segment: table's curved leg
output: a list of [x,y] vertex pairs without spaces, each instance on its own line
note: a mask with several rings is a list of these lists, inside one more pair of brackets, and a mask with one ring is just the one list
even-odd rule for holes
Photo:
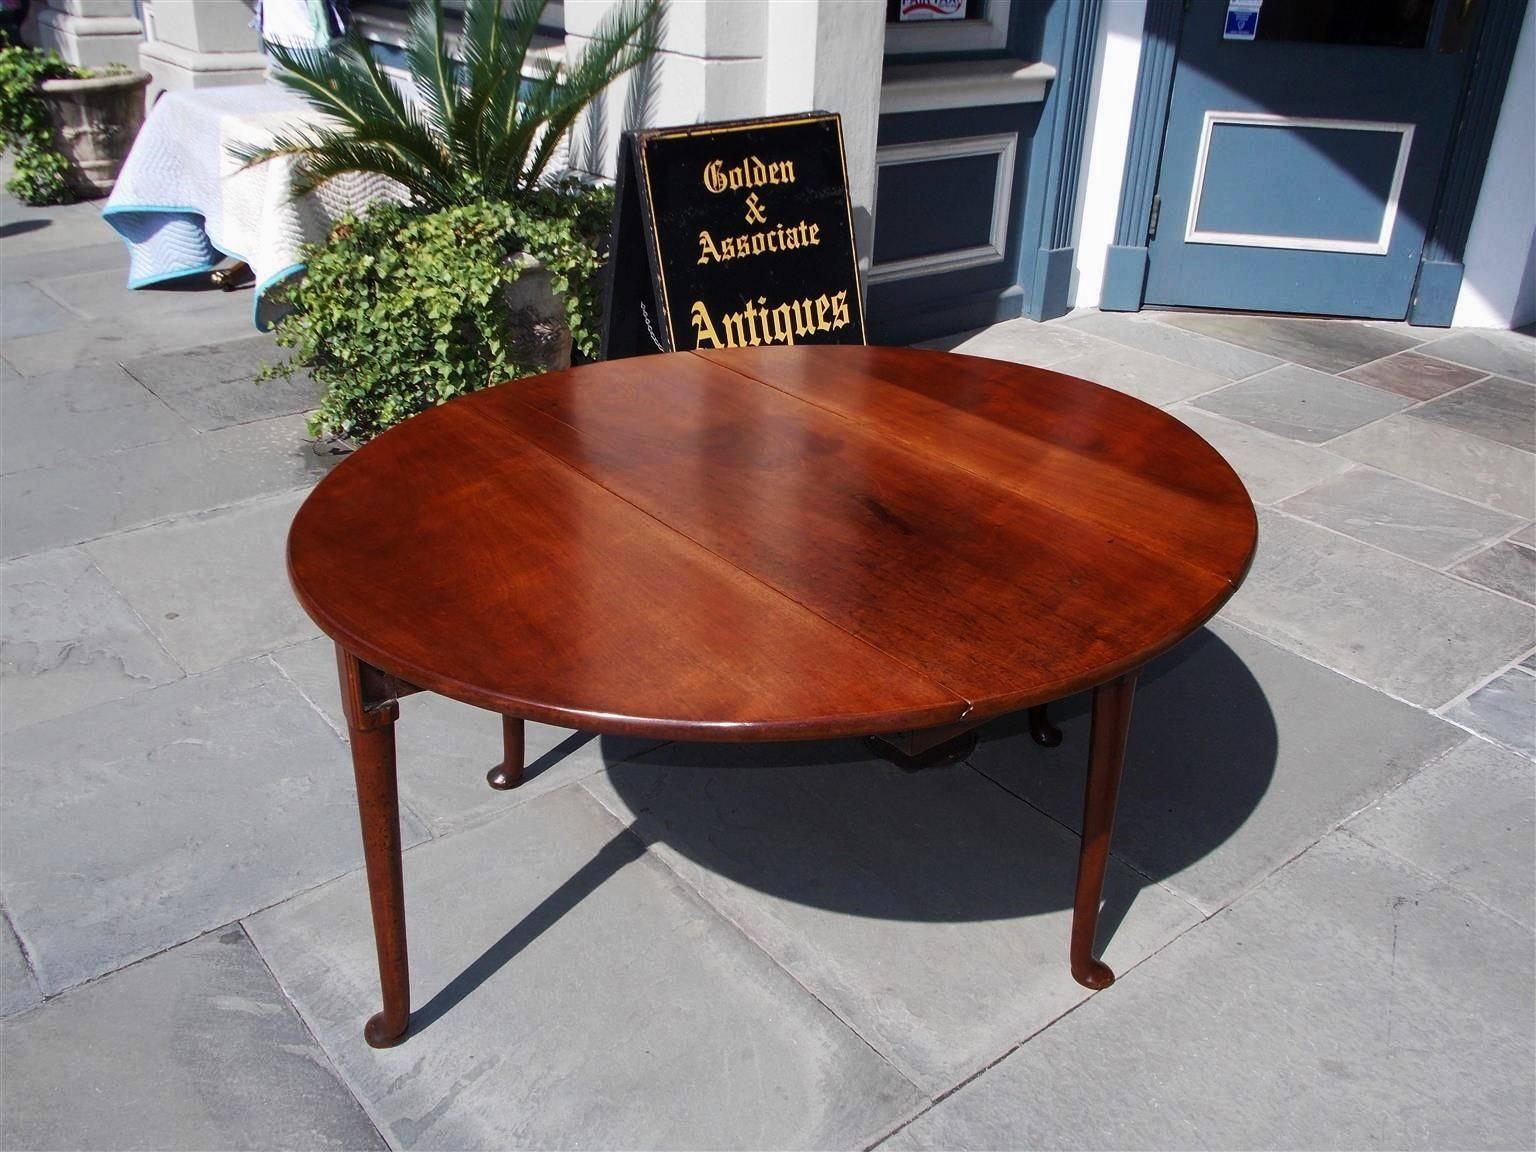
[[1054,748],[1062,744],[1063,734],[1049,719],[1049,704],[1042,704],[1030,708],[1027,713],[1031,736],[1035,743],[1043,747]]
[[503,715],[504,760],[487,772],[487,781],[492,788],[499,790],[508,790],[521,784],[524,778],[525,742],[524,737],[525,727],[523,719]]
[[1093,954],[1103,883],[1109,852],[1118,790],[1123,767],[1125,746],[1138,670],[1127,673],[1095,689],[1093,695],[1089,758],[1070,948],[1070,964],[1073,977],[1084,986],[1097,990],[1107,987],[1116,979],[1112,970]]
[[368,1044],[376,1048],[393,1046],[404,1035],[409,1024],[409,979],[394,730],[399,706],[390,694],[375,695],[370,684],[379,674],[337,646],[343,704],[349,729],[384,1009],[368,1020],[363,1033]]

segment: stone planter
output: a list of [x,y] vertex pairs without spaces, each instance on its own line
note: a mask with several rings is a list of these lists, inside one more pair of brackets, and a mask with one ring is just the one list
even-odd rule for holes
[[524,253],[512,257],[522,270],[518,279],[504,289],[508,326],[516,358],[521,362],[536,366],[539,371],[549,371],[571,367],[572,339],[568,326],[563,298],[553,290],[551,274],[534,258]]
[[87,198],[108,195],[144,118],[144,89],[151,79],[147,72],[134,71],[83,79],[60,79],[43,81],[40,88],[54,124],[57,147],[73,164],[69,182],[76,193]]

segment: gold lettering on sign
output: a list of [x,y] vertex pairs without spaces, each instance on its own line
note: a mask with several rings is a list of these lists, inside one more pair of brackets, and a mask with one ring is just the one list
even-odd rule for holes
[[744,190],[770,185],[790,184],[796,181],[793,161],[778,161],[766,163],[755,156],[751,156],[727,168],[719,158],[710,161],[705,167],[703,173],[703,184],[712,194]]
[[721,263],[766,252],[784,252],[821,245],[820,226],[803,220],[788,228],[782,224],[754,233],[722,237],[717,241],[708,229],[699,232],[700,253],[697,264]]
[[718,328],[703,301],[694,300],[689,317],[696,333],[696,348],[726,348],[778,344],[794,345],[796,339],[822,332],[836,331],[851,324],[846,289],[829,296],[825,294],[770,306],[763,295],[747,301],[740,311],[720,315]]

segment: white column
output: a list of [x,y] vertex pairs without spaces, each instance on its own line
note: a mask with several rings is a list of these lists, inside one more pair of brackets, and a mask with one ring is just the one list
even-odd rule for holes
[[860,266],[867,269],[874,207],[876,146],[884,49],[885,7],[883,0],[773,0],[769,14],[764,114],[820,110],[840,113],[841,120]]
[[[752,117],[763,114],[764,43],[770,0],[672,0],[666,6],[662,48],[652,64],[649,79],[632,73],[609,89],[597,109],[573,131],[573,166],[609,178],[615,173],[618,139],[625,130]],[[567,60],[574,60],[590,42],[592,34],[615,0],[564,0]],[[645,90],[637,90],[637,78]]]
[[163,91],[261,83],[266,74],[267,60],[261,49],[260,34],[254,26],[255,0],[142,0],[146,39],[139,52],[142,67],[153,76],[145,99],[150,107]]
[[[652,98],[642,112],[632,95],[633,83],[619,82],[606,96],[594,122],[576,129],[573,150],[576,167],[612,177],[619,134],[626,129],[725,120],[818,109],[840,113],[861,263],[867,262],[874,189],[874,161],[883,51],[885,8],[883,0],[670,0],[662,50],[656,63]],[[614,0],[564,0],[567,56],[578,54]]]
[[1108,249],[1114,238],[1142,44],[1146,0],[1115,0],[1102,8],[1100,31],[1085,145],[1085,169],[1080,184],[1079,224],[1073,302],[1075,308],[1096,307],[1099,303]]
[[1532,6],[1527,6],[1463,259],[1463,278],[1453,318],[1453,326],[1518,327],[1536,321],[1536,132],[1536,48]]
[[40,47],[56,52],[69,63],[83,67],[97,68],[115,64],[138,67],[138,47],[143,32],[132,0],[47,0],[46,6],[40,6],[35,18]]

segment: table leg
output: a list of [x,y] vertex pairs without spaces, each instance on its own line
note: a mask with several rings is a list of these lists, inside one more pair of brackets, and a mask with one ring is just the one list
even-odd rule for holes
[[356,783],[366,868],[384,1008],[365,1023],[364,1038],[374,1048],[390,1047],[399,1041],[409,1026],[410,1001],[394,727],[399,707],[392,695],[374,690],[384,680],[377,672],[337,646],[343,704],[348,726]]
[[1089,758],[1070,948],[1070,966],[1073,977],[1084,986],[1097,990],[1108,987],[1115,979],[1113,971],[1093,954],[1103,883],[1109,852],[1118,790],[1123,768],[1125,746],[1138,670],[1123,675],[1095,689],[1093,695]]
[[1028,720],[1031,736],[1035,743],[1043,747],[1052,748],[1059,746],[1063,738],[1062,732],[1051,721],[1049,715],[1049,707],[1046,703],[1029,708],[1028,713]]
[[519,786],[523,781],[525,754],[525,725],[522,719],[504,715],[502,719],[504,752],[503,761],[488,771],[487,780],[491,787],[498,790],[507,790]]

